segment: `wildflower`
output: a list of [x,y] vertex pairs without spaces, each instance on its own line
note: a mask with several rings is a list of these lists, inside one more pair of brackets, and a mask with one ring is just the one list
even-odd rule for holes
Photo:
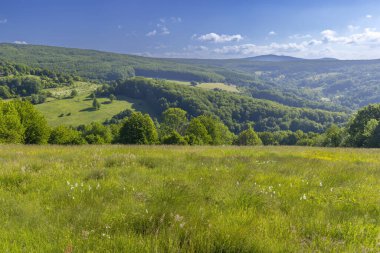
[[176,214],[174,218],[175,221],[178,222],[182,221],[183,220],[183,216],[181,216],[178,214]]
[[185,224],[184,222],[179,225],[181,229],[182,228],[183,228]]
[[89,192],[90,191],[91,191],[92,188],[90,184],[88,187]]
[[307,199],[306,194],[303,194],[303,196],[301,196],[300,200],[306,200]]
[[96,189],[99,189],[100,188],[100,184],[98,182]]
[[68,181],[67,180],[67,185],[70,186],[70,182]]
[[75,187],[78,187],[78,183],[75,183]]
[[323,185],[322,181],[321,183],[320,181],[319,186],[322,187]]
[[330,188],[331,193],[333,190],[333,188]]

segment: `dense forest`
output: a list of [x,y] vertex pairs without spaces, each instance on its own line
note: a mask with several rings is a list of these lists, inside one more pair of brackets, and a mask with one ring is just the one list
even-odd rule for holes
[[46,98],[50,94],[44,90],[46,89],[72,85],[74,81],[82,80],[82,78],[68,74],[61,73],[45,69],[37,68],[32,68],[22,64],[14,64],[4,61],[0,61],[0,98],[7,99],[19,97],[23,97],[36,104],[45,102]]
[[111,94],[118,96],[126,96],[143,100],[150,105],[151,108],[155,108],[157,114],[161,114],[165,110],[170,107],[178,107],[188,112],[191,117],[196,117],[203,114],[212,115],[222,120],[228,127],[232,131],[236,133],[241,131],[248,124],[254,124],[256,131],[301,130],[305,132],[323,132],[330,124],[342,124],[347,118],[346,114],[326,111],[290,107],[265,100],[255,99],[248,96],[220,91],[208,91],[193,87],[182,85],[171,84],[162,80],[153,80],[142,78],[133,78],[110,85],[105,85],[97,91],[99,96],[108,96]]

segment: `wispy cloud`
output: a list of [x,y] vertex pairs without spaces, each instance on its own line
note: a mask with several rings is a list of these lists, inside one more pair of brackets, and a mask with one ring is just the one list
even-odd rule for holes
[[371,14],[367,14],[366,17],[367,19],[371,19],[373,16]]
[[292,40],[307,39],[309,39],[313,37],[309,34],[292,34],[294,35],[290,35],[288,38]]
[[6,18],[4,19],[0,19],[0,24],[6,24],[8,21]]
[[270,36],[274,36],[278,34],[274,31],[271,31],[267,34]]
[[151,37],[157,35],[169,35],[171,32],[168,27],[168,22],[170,26],[170,23],[181,23],[182,21],[183,20],[179,17],[172,17],[170,18],[160,18],[158,23],[156,25],[156,29],[155,29],[152,31],[147,33],[146,36]]
[[158,22],[157,27],[159,30],[161,35],[166,35],[170,34],[170,32],[166,25],[163,23],[159,23]]
[[348,25],[347,28],[350,32],[354,32],[360,29],[360,26],[350,25]]
[[157,34],[157,30],[152,30],[154,31],[151,31],[147,33],[146,34],[147,37],[151,37],[156,35]]
[[193,38],[195,38],[200,41],[204,41],[218,43],[222,43],[235,41],[239,42],[237,41],[243,40],[243,36],[239,34],[233,35],[229,35],[213,33],[207,33],[209,34],[199,35],[201,36],[193,35]]
[[171,17],[170,20],[172,23],[181,23],[182,22],[182,18],[180,17]]
[[25,45],[29,44],[25,41],[19,41],[17,40],[13,42],[16,44],[21,45]]

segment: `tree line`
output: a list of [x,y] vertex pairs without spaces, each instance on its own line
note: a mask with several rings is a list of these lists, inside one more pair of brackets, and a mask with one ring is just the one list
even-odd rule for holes
[[192,118],[185,110],[178,108],[168,108],[162,113],[160,121],[154,120],[147,114],[139,112],[127,112],[121,119],[110,124],[93,123],[76,127],[62,125],[50,129],[45,118],[34,107],[29,101],[13,100],[8,102],[0,101],[0,143],[37,144],[75,145],[86,144],[140,144],[149,145],[154,144],[177,145],[292,145],[342,147],[380,147],[380,104],[370,105],[358,111],[343,128],[333,124],[323,133],[304,132],[300,130],[294,131],[256,132],[251,124],[247,124],[243,130],[235,134],[217,117],[205,114]]

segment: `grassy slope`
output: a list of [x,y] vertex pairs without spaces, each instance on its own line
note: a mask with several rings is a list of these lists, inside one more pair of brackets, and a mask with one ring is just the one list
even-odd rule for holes
[[[221,90],[232,92],[239,92],[236,85],[229,85],[222,83],[203,82],[201,83],[199,83],[196,87],[202,88],[207,90],[211,90],[217,88]],[[191,85],[191,82],[187,81],[170,80],[164,79],[166,81],[170,83],[184,85]],[[152,78],[148,78],[146,79],[155,80]]]
[[[62,99],[49,99],[48,102],[41,104],[35,106],[46,118],[51,126],[66,125],[70,125],[77,126],[83,124],[88,124],[92,122],[103,122],[120,112],[126,109],[136,110],[153,114],[149,108],[143,101],[136,99],[121,97],[110,104],[108,98],[98,98],[98,101],[102,104],[100,110],[93,110],[92,105],[93,100],[89,97],[91,94],[98,86],[97,84],[82,82],[76,82],[72,87],[63,87],[52,89],[46,89],[52,93],[54,97],[62,97]],[[79,95],[73,98],[64,98],[70,96],[71,92],[74,88],[77,91]],[[61,113],[65,116],[60,117]],[[70,116],[66,115],[71,112]]]
[[235,85],[227,85],[223,83],[202,83],[196,86],[201,88],[208,89],[215,89],[215,88],[231,92],[239,92],[239,91]]
[[[36,108],[43,113],[43,114],[47,119],[50,125],[54,126],[61,125],[72,125],[76,126],[82,124],[87,124],[93,122],[103,122],[104,120],[112,118],[116,114],[128,108],[132,110],[132,105],[133,101],[130,102],[121,100],[115,100],[112,104],[108,104],[109,99],[105,98],[98,98],[99,102],[102,103],[100,110],[97,111],[92,109],[92,99],[87,98],[87,94],[70,99],[64,99],[51,101],[46,103],[37,105]],[[63,117],[59,117],[62,113],[65,114]],[[71,112],[70,116],[65,115]]]
[[380,150],[326,149],[295,147],[264,147],[250,148],[228,147],[182,147],[94,146],[72,147],[42,146],[0,146],[0,217],[0,252],[48,252],[88,252],[255,252],[309,252],[313,251],[360,252],[378,251],[380,226],[380,155]]

